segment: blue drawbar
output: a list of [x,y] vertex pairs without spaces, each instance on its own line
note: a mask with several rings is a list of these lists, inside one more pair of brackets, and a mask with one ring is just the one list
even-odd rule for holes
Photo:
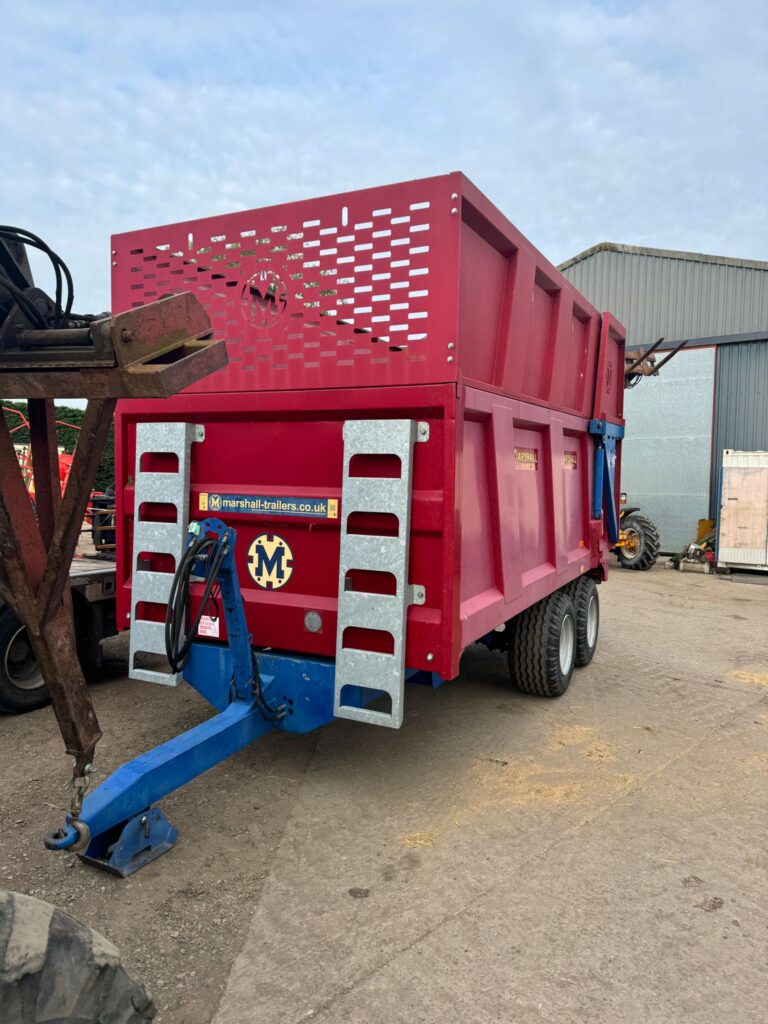
[[[83,860],[125,877],[172,848],[177,833],[154,803],[274,729],[304,734],[333,720],[335,663],[332,659],[299,656],[289,653],[252,650],[234,558],[236,531],[217,519],[191,524],[187,544],[202,535],[215,536],[224,554],[218,575],[228,643],[193,642],[184,671],[185,678],[220,714],[124,764],[86,797],[76,824],[69,815],[65,827],[45,839],[48,849],[76,848]],[[380,695],[367,688],[352,688],[347,703],[362,708]],[[204,579],[219,547],[204,561],[195,562],[194,575]],[[440,682],[439,678],[427,673],[408,673],[416,681]]]

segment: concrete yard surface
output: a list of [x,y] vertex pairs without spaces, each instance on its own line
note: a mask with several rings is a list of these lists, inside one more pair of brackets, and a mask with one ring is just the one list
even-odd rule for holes
[[[161,1024],[295,1024],[308,1020],[332,1024],[488,1024],[492,1022],[577,1024],[765,1024],[768,999],[768,588],[657,568],[648,574],[615,570],[601,591],[601,642],[593,664],[577,671],[565,697],[547,702],[510,691],[504,657],[473,647],[463,658],[461,678],[433,692],[417,685],[406,690],[406,719],[400,732],[339,721],[309,737],[270,736],[163,802],[181,837],[173,851],[126,882],[42,849],[40,836],[60,821],[68,767],[50,710],[0,721],[3,822],[0,885],[50,899],[100,930],[122,948],[129,970],[155,994]],[[93,687],[104,734],[98,764],[104,774],[123,760],[202,719],[208,710],[187,687],[172,691],[118,678]]]

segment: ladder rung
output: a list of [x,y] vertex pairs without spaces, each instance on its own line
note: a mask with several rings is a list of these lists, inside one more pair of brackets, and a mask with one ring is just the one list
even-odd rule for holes
[[404,545],[400,538],[365,535],[346,535],[342,540],[341,565],[345,573],[351,569],[375,571],[386,571],[394,574],[398,582],[398,594],[402,593],[400,586],[400,577],[402,565],[402,549]]
[[134,570],[132,585],[134,588],[138,587],[141,596],[140,600],[158,603],[167,604],[170,596],[171,585],[174,577],[174,573],[168,573]]
[[405,612],[402,600],[395,596],[374,594],[355,591],[345,591],[340,602],[340,613],[345,623],[345,628],[354,627],[382,630],[389,633],[394,637],[396,649],[402,632]]
[[396,515],[402,507],[407,494],[407,487],[402,479],[356,478],[345,478],[343,490],[343,508],[345,515],[358,511],[367,512],[392,513]]
[[142,473],[136,479],[136,491],[141,493],[141,502],[163,502],[176,503],[182,495],[183,487],[183,477],[177,473]]
[[134,551],[135,555],[145,552],[154,553],[177,554],[179,527],[178,523],[170,523],[139,521],[134,523]]

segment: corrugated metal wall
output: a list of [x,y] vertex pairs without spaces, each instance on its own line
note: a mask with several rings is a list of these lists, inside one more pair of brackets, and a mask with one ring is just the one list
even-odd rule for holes
[[748,451],[768,451],[768,340],[760,342],[721,344],[717,349],[717,369],[716,373],[712,487],[709,515],[716,516],[723,449],[727,448]]
[[668,340],[705,338],[762,331],[768,327],[768,263],[764,269],[739,265],[739,261],[718,262],[716,258],[690,259],[652,254],[654,250],[642,251],[626,247],[627,252],[603,249],[575,262],[561,267],[563,273],[600,310],[610,310],[626,326],[630,345],[654,342],[661,335]]
[[662,370],[659,376],[646,378],[625,394],[626,436],[622,447],[621,489],[627,492],[629,505],[638,506],[659,528],[663,552],[676,552],[695,539],[698,519],[708,516],[712,439],[712,416],[715,370],[715,349],[711,347],[683,351]]

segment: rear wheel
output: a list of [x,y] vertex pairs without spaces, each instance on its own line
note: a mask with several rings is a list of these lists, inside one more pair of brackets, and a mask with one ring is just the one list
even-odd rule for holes
[[572,587],[572,598],[576,614],[576,650],[575,663],[578,668],[590,664],[596,650],[598,641],[600,616],[598,588],[594,578],[584,576],[575,581]]
[[575,664],[577,641],[576,613],[572,599],[567,590],[559,590],[517,616],[510,624],[509,668],[513,684],[522,692],[547,697],[560,697],[568,688]]
[[81,1024],[146,1024],[154,1019],[156,1011],[153,1002],[142,986],[132,981],[121,965],[119,952],[109,941],[65,913],[40,900],[14,893],[0,891],[0,1018],[4,1024],[41,1024],[45,1022],[77,1022]]
[[40,708],[47,704],[49,700],[47,689],[43,680],[26,628],[13,613],[10,608],[6,607],[0,610],[0,711],[8,713],[22,713]]
[[618,560],[622,566],[629,569],[642,570],[650,569],[656,562],[660,549],[660,537],[657,529],[653,522],[643,516],[633,514],[625,518],[621,523],[622,538],[624,542],[622,546],[615,549]]

